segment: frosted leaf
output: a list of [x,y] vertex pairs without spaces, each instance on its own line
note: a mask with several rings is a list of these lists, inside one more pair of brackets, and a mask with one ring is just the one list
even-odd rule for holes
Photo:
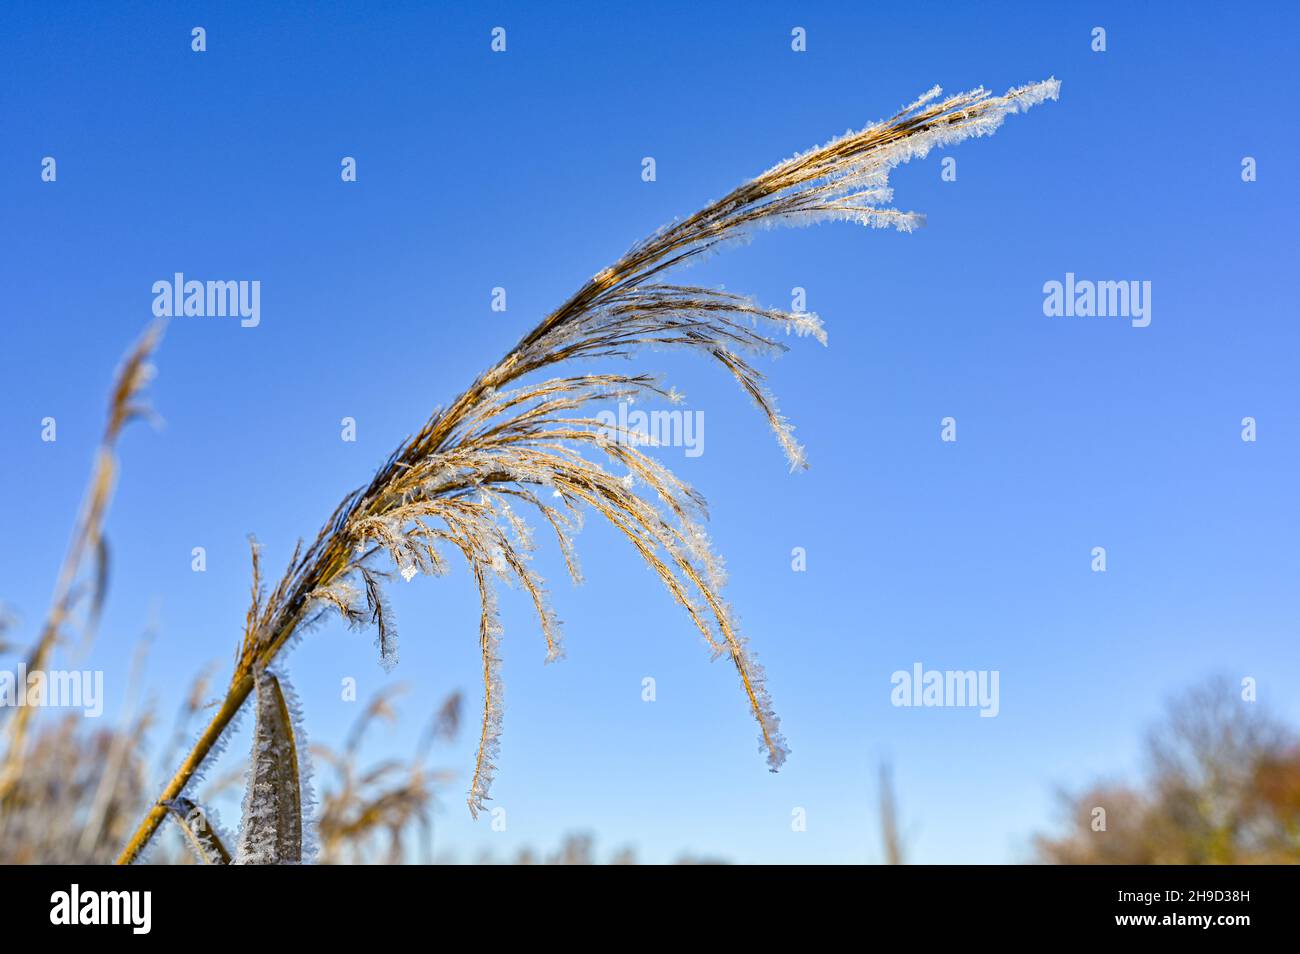
[[277,677],[264,669],[255,674],[256,696],[256,723],[236,864],[297,864],[303,860],[303,811],[299,769],[299,753],[289,709]]
[[204,810],[190,799],[182,797],[163,803],[182,831],[187,845],[201,864],[224,865],[231,863],[231,857],[220,835]]

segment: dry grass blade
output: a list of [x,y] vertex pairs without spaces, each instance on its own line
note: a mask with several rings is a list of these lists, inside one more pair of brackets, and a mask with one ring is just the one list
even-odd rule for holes
[[459,691],[447,696],[422,736],[416,750],[416,763],[422,762],[432,745],[439,740],[452,740],[457,733],[460,726],[462,698]]
[[355,719],[346,739],[344,753],[349,760],[354,759],[358,753],[366,731],[374,722],[385,722],[393,725],[397,720],[397,714],[393,702],[408,689],[403,683],[384,687],[373,696],[360,715]]
[[13,612],[2,602],[0,602],[0,654],[6,654],[10,652],[15,648],[14,644],[8,642],[8,634],[10,630],[15,624],[16,621]]
[[[383,664],[395,663],[395,629],[382,597],[383,559],[406,578],[446,571],[446,553],[464,557],[479,593],[484,704],[469,803],[476,813],[487,798],[502,713],[495,580],[519,583],[535,605],[549,661],[562,655],[558,621],[546,602],[544,583],[530,567],[531,532],[517,508],[537,511],[557,535],[571,573],[578,577],[570,543],[585,507],[602,516],[623,534],[685,611],[713,652],[732,660],[772,771],[780,768],[787,751],[760,669],[721,595],[724,574],[701,526],[702,498],[635,445],[635,435],[613,432],[591,409],[601,402],[653,397],[675,400],[676,393],[643,374],[558,372],[555,368],[573,360],[626,357],[648,347],[693,351],[716,361],[757,405],[794,469],[806,466],[805,455],[750,357],[786,350],[777,334],[826,338],[817,315],[770,310],[729,292],[664,282],[665,273],[764,227],[838,220],[911,230],[921,217],[890,208],[889,170],[934,148],[993,132],[1007,116],[1057,96],[1059,84],[1050,79],[995,97],[981,89],[940,100],[937,87],[894,116],[785,161],[703,209],[657,232],[594,276],[390,455],[369,484],[346,496],[309,546],[298,551],[270,597],[254,599],[226,702],[170,783],[164,797],[175,797],[199,768],[252,688],[252,672],[271,661],[309,622],[333,610],[354,626],[374,623]],[[121,861],[133,860],[161,819],[153,811],[124,851]]]
[[194,677],[188,693],[177,714],[170,741],[163,752],[158,769],[160,773],[165,772],[172,763],[178,751],[192,733],[190,727],[191,721],[207,703],[209,690],[215,666],[210,663]]
[[[115,488],[117,469],[116,444],[123,429],[131,420],[150,414],[140,397],[155,372],[149,361],[161,338],[163,325],[153,324],[128,354],[116,375],[110,397],[108,418],[71,542],[58,576],[50,610],[37,640],[26,662],[27,672],[44,671],[82,592],[75,584],[88,557],[95,559],[91,605],[84,628],[87,640],[101,611],[107,587],[107,546],[102,533],[103,523]],[[0,802],[15,783],[22,766],[27,726],[33,710],[29,707],[19,707],[8,727],[4,762],[0,769]]]
[[231,863],[231,857],[220,836],[209,821],[205,812],[199,805],[187,798],[180,798],[166,803],[165,807],[169,810],[184,834],[187,844],[201,864],[216,865],[227,865]]
[[256,726],[237,857],[240,864],[295,864],[303,861],[303,805],[298,745],[291,711],[278,677],[264,669],[256,673]]
[[[135,825],[141,806],[149,805],[149,779],[144,763],[143,743],[151,718],[145,711],[134,721],[115,729],[100,725],[90,729],[80,714],[34,723],[23,771],[6,796],[4,833],[0,838],[0,864],[110,864]],[[94,805],[96,813],[94,844],[86,846],[87,816]],[[110,797],[104,800],[105,780],[111,777]]]
[[904,863],[902,841],[898,826],[897,807],[891,769],[887,763],[882,763],[879,770],[881,832],[886,864],[893,865],[900,865]]
[[377,721],[396,721],[393,699],[403,690],[399,685],[380,690],[354,722],[341,752],[325,746],[313,746],[313,756],[333,769],[333,784],[322,788],[319,817],[320,861],[326,865],[345,862],[364,863],[379,858],[392,865],[403,862],[413,826],[425,834],[426,855],[431,857],[432,817],[429,809],[434,799],[433,787],[450,776],[426,769],[422,762],[433,742],[453,738],[459,721],[459,693],[445,699],[421,739],[412,761],[387,760],[363,772],[357,768],[361,741],[367,729]]

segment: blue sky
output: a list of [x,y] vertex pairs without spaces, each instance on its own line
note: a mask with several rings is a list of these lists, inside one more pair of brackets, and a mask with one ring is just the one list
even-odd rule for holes
[[[641,237],[793,153],[891,113],[936,82],[950,91],[1060,78],[1062,99],[1011,119],[998,134],[896,170],[896,205],[928,214],[929,226],[910,236],[839,225],[766,233],[691,270],[688,277],[786,308],[796,285],[828,325],[830,348],[804,340],[766,370],[813,463],[792,476],[768,430],[731,383],[692,359],[647,355],[707,418],[704,455],[666,448],[663,458],[711,500],[713,538],[732,571],[728,594],[764,664],[793,754],[780,775],[768,774],[733,669],[711,661],[688,622],[629,549],[593,517],[578,542],[587,582],[572,588],[550,548],[537,557],[566,626],[567,660],[552,666],[521,594],[504,594],[506,723],[494,800],[508,811],[505,833],[470,819],[463,802],[474,742],[470,732],[441,755],[458,777],[439,816],[439,846],[462,857],[555,847],[564,831],[592,831],[603,854],[629,843],[649,862],[691,852],[745,861],[877,861],[876,765],[892,761],[910,858],[929,862],[1009,862],[1025,858],[1030,835],[1053,819],[1053,791],[1138,767],[1140,734],[1169,695],[1215,672],[1258,678],[1262,699],[1296,722],[1300,425],[1293,287],[1297,132],[1274,105],[1287,86],[1296,13],[1259,7],[893,4],[894,10],[747,3],[744,14],[705,4],[468,6],[9,4],[0,36],[0,199],[6,211],[0,279],[10,298],[0,339],[0,598],[20,612],[29,639],[43,614],[100,431],[111,368],[150,318],[152,282],[172,276],[261,281],[261,326],[192,318],[171,322],[151,394],[166,426],[130,430],[108,532],[115,560],[110,602],[88,665],[106,670],[110,713],[122,698],[131,650],[155,613],[160,627],[144,677],[166,728],[192,675],[213,660],[225,680],[247,605],[249,532],[261,539],[270,573],[417,426],[582,282]],[[313,739],[339,741],[360,707],[339,701],[341,679],[356,677],[363,698],[389,681],[408,682],[401,725],[371,737],[373,758],[406,751],[443,695],[458,688],[477,706],[476,608],[470,580],[460,572],[394,590],[403,661],[385,677],[368,638],[333,623],[306,637],[288,660]],[[929,668],[999,670],[1001,714],[890,706],[890,673],[919,661]],[[1042,285],[1065,277],[1152,282],[1152,324],[1043,316]],[[58,418],[58,442],[40,442],[42,417]],[[957,157],[957,181],[940,181],[940,156]],[[357,158],[358,182],[340,182],[341,157]],[[1090,572],[1092,547],[1107,547],[1107,573]],[[508,289],[508,311],[488,309],[493,286]],[[958,419],[957,443],[939,441],[944,416]],[[57,158],[57,182],[40,181],[41,157]],[[191,548],[207,548],[207,573],[190,571]],[[356,443],[339,440],[341,417],[357,419]],[[207,29],[207,52],[190,51],[191,27]],[[792,27],[807,29],[807,53],[790,51]],[[1258,441],[1240,440],[1242,417],[1258,419]],[[507,28],[507,53],[488,49],[496,25]],[[791,572],[791,548],[807,549],[807,572]],[[1107,29],[1107,52],[1090,50],[1092,27]],[[1259,181],[1241,181],[1244,156],[1256,157]],[[656,158],[657,181],[641,181],[642,157]],[[641,702],[644,676],[656,678],[657,702]],[[791,831],[792,809],[806,809],[807,832]],[[222,764],[247,757],[241,735]]]

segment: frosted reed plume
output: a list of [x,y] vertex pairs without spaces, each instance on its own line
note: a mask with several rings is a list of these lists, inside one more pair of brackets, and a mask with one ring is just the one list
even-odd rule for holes
[[732,293],[664,281],[666,273],[759,228],[839,219],[909,231],[922,222],[917,214],[890,208],[889,170],[933,148],[993,132],[1007,116],[1058,95],[1059,83],[1053,78],[994,97],[982,89],[942,99],[937,87],[897,114],[781,163],[696,213],[656,232],[592,278],[392,453],[369,484],[346,496],[309,546],[297,548],[286,572],[268,596],[262,593],[259,574],[227,699],[119,859],[129,863],[148,841],[167,811],[160,804],[178,798],[251,691],[256,673],[313,620],[335,611],[354,627],[373,627],[381,663],[390,667],[397,659],[396,629],[382,588],[392,573],[442,575],[452,554],[464,557],[478,592],[484,702],[468,802],[476,814],[488,796],[502,714],[499,668],[500,634],[493,586],[501,580],[519,583],[535,606],[549,661],[562,655],[559,627],[540,578],[530,567],[531,529],[520,511],[535,513],[553,532],[572,578],[580,578],[571,540],[585,510],[594,511],[618,528],[682,607],[714,653],[730,658],[759,729],[761,745],[774,772],[788,752],[759,668],[721,595],[723,572],[702,527],[704,499],[621,434],[611,441],[606,426],[588,410],[592,404],[652,396],[676,399],[656,378],[636,373],[576,373],[537,377],[572,360],[630,356],[646,346],[693,350],[717,361],[755,402],[794,469],[806,466],[804,453],[750,358],[784,351],[778,332],[827,340],[818,316],[767,309]]

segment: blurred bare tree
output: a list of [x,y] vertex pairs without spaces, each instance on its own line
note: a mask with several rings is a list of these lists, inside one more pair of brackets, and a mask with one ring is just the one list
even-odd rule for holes
[[1292,729],[1269,715],[1257,702],[1243,700],[1241,690],[1227,678],[1217,678],[1172,700],[1164,718],[1149,734],[1146,747],[1148,774],[1143,786],[1098,783],[1078,795],[1062,794],[1066,829],[1058,835],[1038,835],[1034,841],[1036,860],[1057,864],[1221,864],[1300,863],[1300,739]]

